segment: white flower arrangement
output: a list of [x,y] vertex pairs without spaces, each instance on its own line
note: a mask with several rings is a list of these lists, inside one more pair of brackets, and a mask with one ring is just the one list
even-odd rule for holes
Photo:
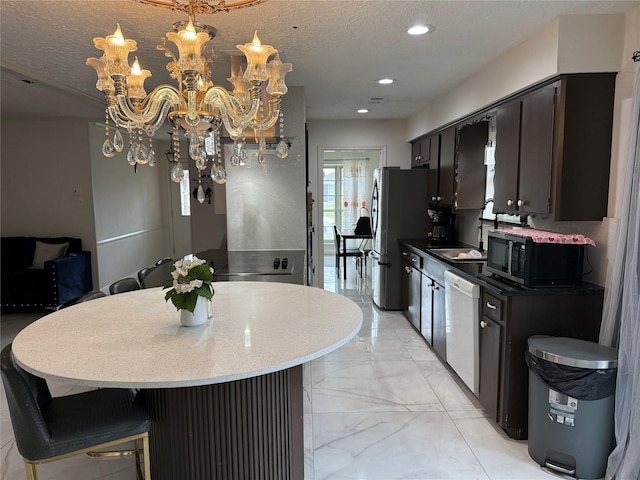
[[163,289],[169,288],[165,296],[166,301],[171,300],[175,307],[179,310],[183,309],[194,312],[198,297],[203,297],[210,301],[213,296],[214,292],[212,285],[213,275],[213,269],[210,268],[205,260],[194,257],[192,260],[178,260],[174,265],[175,269],[171,274],[172,278],[168,279],[164,282]]

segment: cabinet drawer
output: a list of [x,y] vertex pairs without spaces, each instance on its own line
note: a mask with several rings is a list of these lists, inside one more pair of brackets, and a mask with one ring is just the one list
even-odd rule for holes
[[482,314],[496,321],[502,321],[502,306],[503,302],[498,298],[494,296],[487,292],[484,292],[483,299]]
[[402,252],[402,258],[403,262],[419,270],[423,269],[422,268],[422,257],[414,253],[404,250]]

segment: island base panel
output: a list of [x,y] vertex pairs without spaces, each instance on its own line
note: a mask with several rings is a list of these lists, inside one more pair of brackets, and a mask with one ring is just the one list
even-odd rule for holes
[[302,402],[302,365],[289,369],[251,378],[225,383],[194,387],[144,390],[142,394],[151,416],[150,447],[152,478],[156,480],[213,480],[217,479],[232,480],[260,479],[271,480],[302,480],[304,475],[303,415]]

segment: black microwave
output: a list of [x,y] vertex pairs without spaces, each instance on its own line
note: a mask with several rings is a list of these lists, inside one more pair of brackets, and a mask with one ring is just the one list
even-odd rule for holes
[[486,270],[495,275],[527,287],[559,287],[574,286],[581,283],[583,272],[584,244],[574,244],[537,243],[530,237],[520,236],[499,231],[488,231],[488,238],[487,259]]

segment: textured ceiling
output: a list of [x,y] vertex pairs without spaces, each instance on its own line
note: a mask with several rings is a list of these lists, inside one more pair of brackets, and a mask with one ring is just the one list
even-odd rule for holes
[[[218,57],[213,64],[214,82],[229,88],[229,53],[237,54],[236,45],[250,42],[256,28],[262,42],[277,47],[283,60],[293,63],[295,69],[286,77],[289,86],[305,86],[307,119],[350,119],[363,117],[354,111],[365,106],[371,110],[364,118],[381,119],[406,118],[421,108],[431,99],[448,90],[503,52],[516,45],[558,15],[624,13],[640,3],[636,1],[515,1],[483,1],[269,0],[260,5],[227,13],[197,16],[197,21],[217,27],[214,43]],[[165,68],[167,60],[155,47],[174,22],[186,18],[183,13],[141,4],[130,0],[0,1],[1,78],[1,110],[4,117],[41,115],[98,118],[103,117],[102,94],[95,89],[95,71],[85,65],[86,58],[102,54],[93,45],[93,37],[111,35],[119,22],[125,37],[138,40],[138,51],[132,54],[138,56],[142,66],[154,74],[145,84],[148,91],[160,83],[172,83]],[[418,20],[434,25],[435,32],[414,38],[406,34],[408,26]],[[375,80],[392,76],[396,83],[381,87]],[[382,97],[383,101],[371,103],[373,97]]]

